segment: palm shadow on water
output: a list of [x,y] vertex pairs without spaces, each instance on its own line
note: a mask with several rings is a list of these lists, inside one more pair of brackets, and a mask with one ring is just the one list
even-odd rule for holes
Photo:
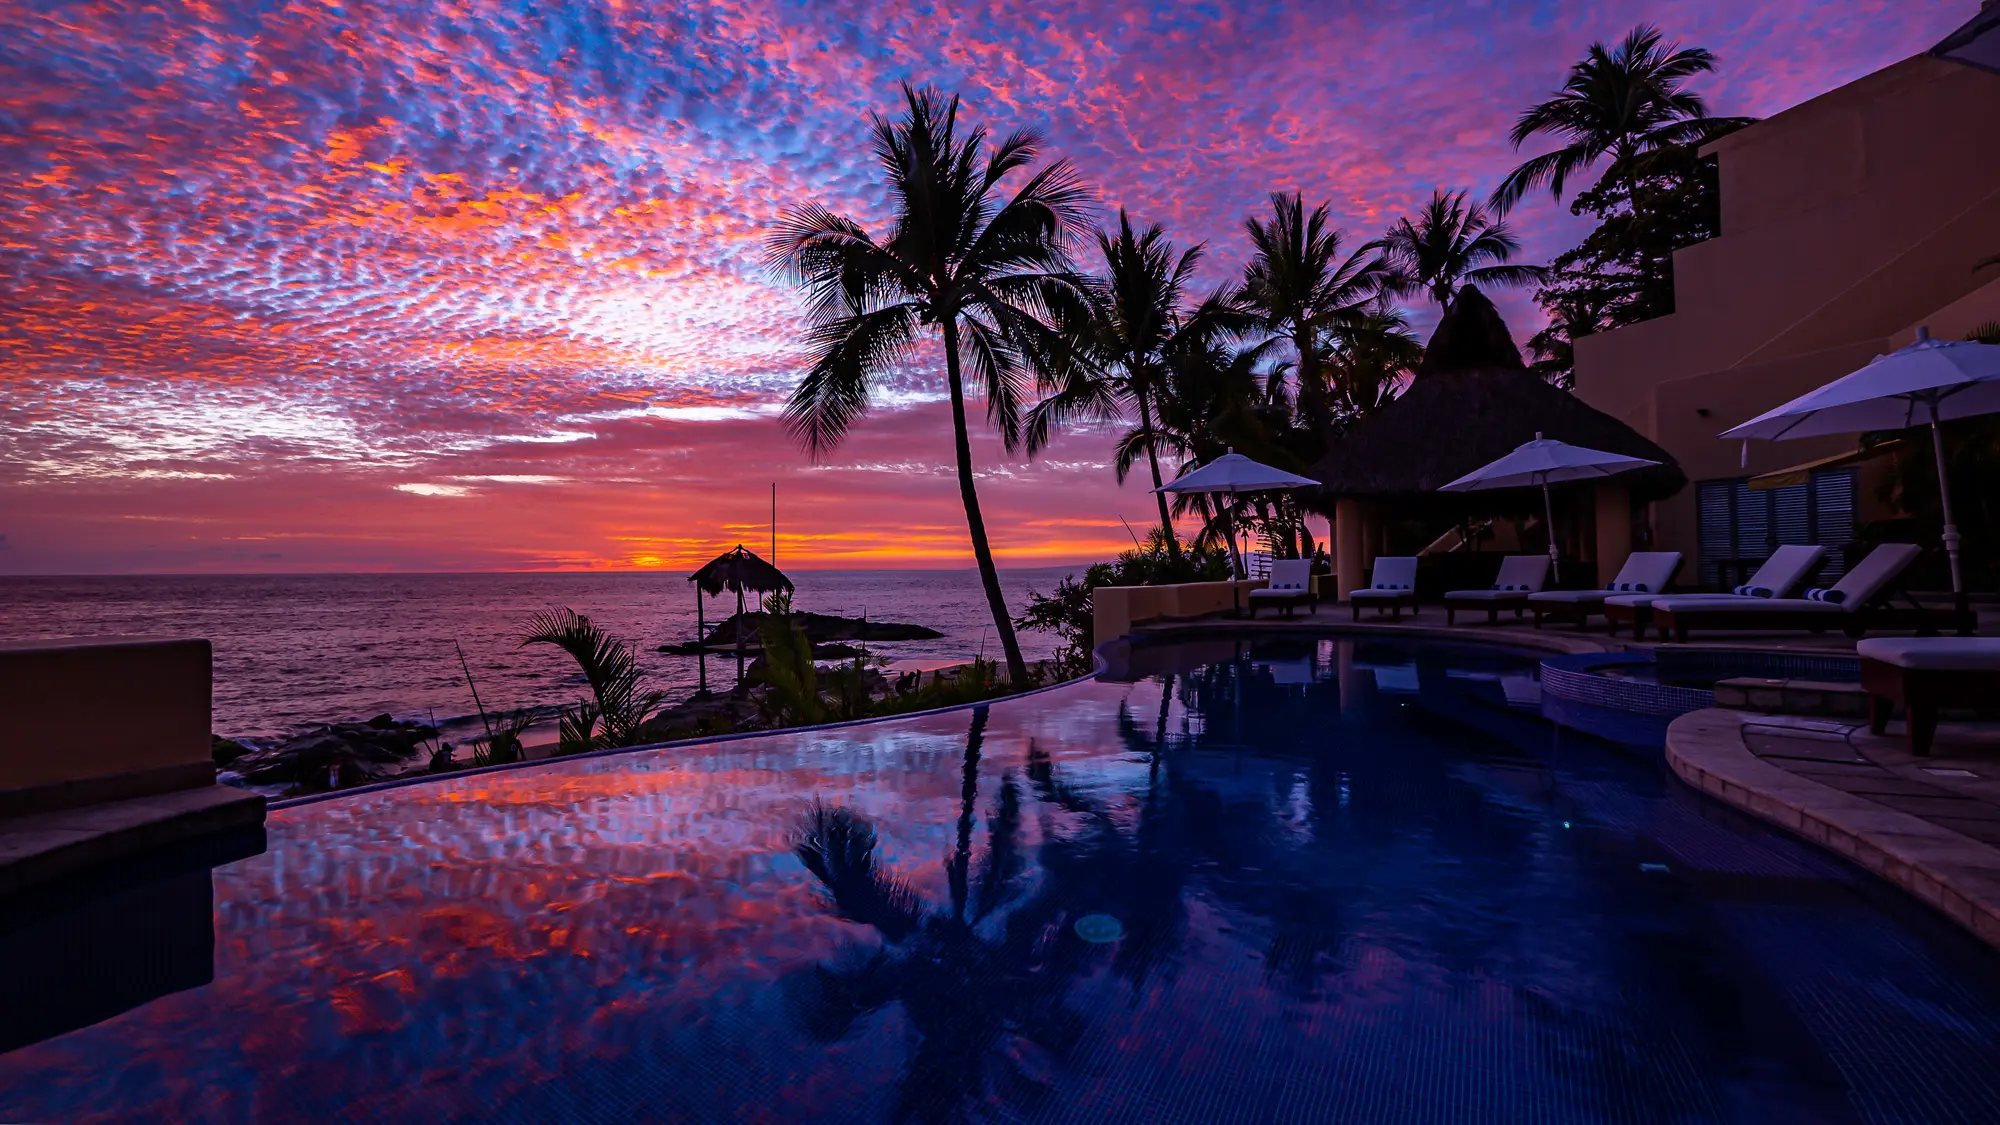
[[[870,1015],[898,1005],[917,1035],[894,1098],[893,1120],[956,1121],[981,1101],[1031,1112],[1054,1096],[1054,1073],[1073,1055],[1088,1027],[1071,999],[1076,984],[1104,967],[1137,985],[1178,943],[1184,917],[1179,886],[1184,875],[1160,850],[1161,833],[1149,831],[1144,809],[1129,837],[1108,808],[1067,783],[1048,754],[1030,742],[1025,771],[1002,773],[988,813],[986,846],[976,850],[982,744],[989,713],[976,707],[967,737],[956,839],[945,863],[948,902],[934,904],[877,861],[878,834],[869,818],[851,809],[816,802],[795,828],[795,853],[821,885],[834,915],[872,929],[882,942],[787,980],[788,1006],[801,1029],[820,1043],[844,1041]],[[1076,919],[1096,912],[1119,917],[1125,934],[1110,951],[1077,935]],[[1028,815],[1037,815],[1041,829],[1032,878],[1022,838]]]

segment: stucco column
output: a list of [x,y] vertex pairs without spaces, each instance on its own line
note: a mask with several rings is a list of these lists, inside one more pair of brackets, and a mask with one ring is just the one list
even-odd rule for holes
[[1339,600],[1347,601],[1350,593],[1365,582],[1363,567],[1363,527],[1364,519],[1362,505],[1356,500],[1343,497],[1336,500],[1335,512],[1335,562],[1337,573]]
[[1611,581],[1631,553],[1631,509],[1629,491],[1624,485],[1606,482],[1598,485],[1595,491],[1595,523],[1598,576],[1600,585]]

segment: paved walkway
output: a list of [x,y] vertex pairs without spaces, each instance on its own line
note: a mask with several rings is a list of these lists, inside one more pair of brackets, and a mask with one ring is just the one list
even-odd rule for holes
[[1682,716],[1668,729],[1667,762],[1685,780],[1717,798],[1820,843],[1927,901],[1992,945],[2000,948],[2000,730],[1993,725],[1944,724],[1933,757],[1914,759],[1903,746],[1899,722],[1883,738],[1849,722],[1710,709]]
[[1747,720],[1743,727],[1744,744],[1756,756],[1793,774],[1946,827],[1988,845],[2000,847],[2000,727],[1993,724],[1942,724],[1932,756],[1919,759],[1908,752],[1901,722],[1893,723],[1887,736],[1873,735],[1865,724],[1767,714]]

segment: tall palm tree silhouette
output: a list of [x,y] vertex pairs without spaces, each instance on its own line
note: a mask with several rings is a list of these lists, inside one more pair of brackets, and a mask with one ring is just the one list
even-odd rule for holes
[[959,130],[959,98],[905,85],[906,114],[897,120],[873,117],[869,145],[885,176],[897,213],[886,239],[878,241],[859,222],[814,205],[788,210],[767,242],[767,261],[774,271],[805,289],[812,363],[784,410],[793,434],[815,458],[829,452],[867,410],[878,382],[912,360],[920,334],[936,333],[944,353],[958,480],[973,551],[1012,682],[1024,687],[1028,676],[998,579],[975,484],[965,404],[968,375],[985,395],[987,415],[1010,451],[1020,442],[1023,403],[1038,385],[1056,388],[1071,361],[1068,336],[1057,326],[1082,320],[1086,289],[1072,269],[1071,248],[1084,227],[1085,192],[1071,164],[1060,159],[1034,172],[1007,198],[999,193],[1001,180],[1032,165],[1041,151],[1037,134],[1019,130],[988,149],[984,129]]
[[1634,171],[1650,153],[1697,146],[1752,119],[1711,117],[1705,100],[1685,87],[1693,77],[1714,71],[1717,57],[1705,49],[1666,44],[1658,27],[1640,24],[1614,46],[1591,43],[1584,59],[1573,65],[1560,92],[1524,111],[1509,135],[1516,150],[1537,134],[1548,133],[1565,139],[1566,145],[1530,159],[1511,171],[1492,195],[1492,205],[1503,215],[1530,192],[1545,185],[1560,200],[1568,181],[1607,155],[1611,160],[1606,177]]
[[1442,309],[1448,306],[1460,285],[1470,282],[1486,287],[1532,285],[1548,274],[1544,267],[1507,263],[1521,248],[1507,223],[1492,217],[1478,204],[1467,200],[1466,193],[1437,190],[1416,216],[1401,218],[1380,238],[1365,246],[1382,252],[1389,268],[1385,287],[1403,297],[1423,292]]

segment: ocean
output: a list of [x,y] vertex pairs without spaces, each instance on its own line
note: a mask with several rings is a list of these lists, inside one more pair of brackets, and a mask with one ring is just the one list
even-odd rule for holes
[[[660,654],[659,644],[689,640],[695,634],[695,591],[680,573],[505,573],[224,576],[0,577],[0,639],[146,635],[208,638],[214,646],[214,729],[224,736],[271,740],[322,722],[364,720],[382,713],[459,728],[476,712],[453,643],[461,644],[487,710],[567,704],[589,693],[571,658],[550,646],[521,647],[516,639],[524,621],[539,610],[567,605],[638,649],[652,690],[665,691],[671,703],[695,691],[698,658]],[[916,571],[795,571],[795,609],[924,625],[944,634],[943,639],[870,646],[889,658],[965,659],[1000,655],[976,569]],[[1031,588],[1047,593],[1077,566],[1001,570],[1010,612],[1019,616]],[[1019,639],[1028,660],[1050,656],[1060,643],[1054,635],[1022,632]],[[707,663],[711,688],[733,683],[734,660],[710,656]],[[704,612],[711,624],[735,611],[733,594],[708,600]]]

